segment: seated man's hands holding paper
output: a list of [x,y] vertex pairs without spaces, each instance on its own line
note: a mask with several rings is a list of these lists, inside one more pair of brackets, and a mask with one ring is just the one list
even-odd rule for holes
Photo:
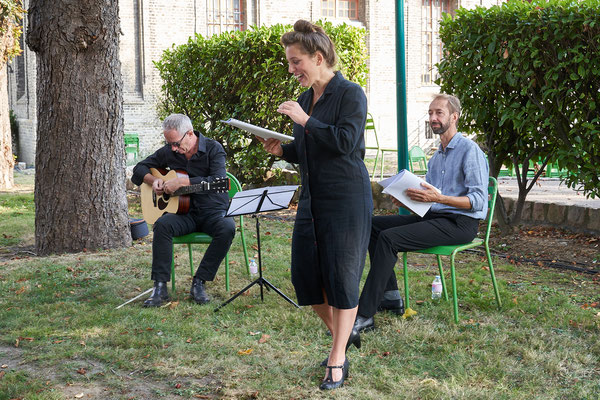
[[425,202],[440,202],[442,194],[432,186],[425,183],[421,183],[421,186],[423,189],[410,188],[406,189],[406,194],[410,199],[414,201]]

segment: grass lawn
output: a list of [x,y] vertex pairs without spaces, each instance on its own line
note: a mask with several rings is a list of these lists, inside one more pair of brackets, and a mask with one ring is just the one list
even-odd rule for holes
[[[407,320],[388,313],[375,316],[378,330],[362,335],[362,349],[349,349],[350,377],[345,386],[331,393],[317,390],[325,370],[318,364],[326,356],[330,341],[323,326],[309,308],[296,309],[272,291],[265,291],[263,303],[257,285],[215,314],[214,308],[249,283],[238,236],[230,252],[231,292],[225,292],[224,269],[207,288],[214,301],[203,307],[189,302],[187,294],[191,281],[185,246],[177,246],[177,290],[171,303],[160,309],[143,309],[140,300],[115,310],[121,304],[150,287],[151,237],[138,240],[127,249],[38,257],[19,250],[32,245],[34,233],[33,193],[17,192],[0,194],[0,400],[12,399],[374,399],[600,399],[600,310],[593,305],[599,301],[600,281],[596,275],[567,272],[530,265],[514,265],[503,259],[494,259],[504,308],[496,309],[490,279],[480,254],[459,255],[458,280],[460,323],[455,325],[450,302],[430,300],[431,283],[438,270],[432,257],[410,255],[411,306],[419,314]],[[265,278],[295,300],[289,269],[292,222],[283,218],[261,218],[261,237]],[[253,218],[245,219],[250,255],[257,251]],[[200,245],[194,249],[198,261],[202,252]]]

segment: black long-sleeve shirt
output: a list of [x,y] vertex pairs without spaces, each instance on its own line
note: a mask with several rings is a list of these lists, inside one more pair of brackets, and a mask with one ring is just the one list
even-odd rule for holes
[[[184,170],[189,176],[191,185],[203,182],[212,182],[217,178],[222,178],[226,177],[225,161],[226,157],[225,151],[219,142],[205,137],[195,130],[194,134],[198,137],[198,150],[189,160],[182,154],[172,151],[169,145],[163,146],[154,153],[138,163],[134,168],[131,180],[135,185],[141,185],[146,174],[150,173],[150,168],[161,168],[173,170]],[[200,192],[191,195],[191,210],[202,211],[227,211],[229,201],[227,193],[209,193]]]

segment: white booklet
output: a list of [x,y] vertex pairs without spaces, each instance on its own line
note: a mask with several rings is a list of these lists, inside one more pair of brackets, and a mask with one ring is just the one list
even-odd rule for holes
[[292,136],[285,135],[280,133],[256,126],[246,122],[241,121],[231,118],[227,120],[221,120],[221,122],[228,124],[247,131],[248,132],[261,137],[265,139],[272,138],[277,139],[281,141],[294,140]]
[[[426,181],[407,170],[403,169],[396,175],[378,182],[384,188],[383,192],[394,197],[416,214],[422,217],[426,214],[434,202],[421,202],[411,200],[405,193],[406,189],[410,188],[423,189],[420,183],[427,183]],[[435,188],[439,193],[439,189]]]

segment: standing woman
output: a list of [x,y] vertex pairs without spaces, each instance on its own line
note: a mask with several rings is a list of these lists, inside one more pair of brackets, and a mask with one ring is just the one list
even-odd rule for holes
[[281,104],[277,111],[290,117],[294,121],[293,134],[295,139],[292,143],[283,145],[276,139],[261,140],[266,151],[300,166],[302,184],[292,243],[292,281],[300,305],[310,305],[331,331],[333,343],[326,365],[325,378],[319,387],[324,390],[341,387],[347,377],[349,364],[345,356],[346,348],[353,344],[360,348],[360,335],[353,327],[359,298],[359,284],[365,261],[369,238],[373,205],[369,176],[363,161],[365,152],[363,135],[367,110],[366,96],[360,86],[345,79],[339,71],[334,71],[336,56],[334,45],[322,28],[304,20],[294,23],[294,30],[283,35],[281,39],[289,66],[289,70],[307,90],[301,94],[297,101],[287,101]]

